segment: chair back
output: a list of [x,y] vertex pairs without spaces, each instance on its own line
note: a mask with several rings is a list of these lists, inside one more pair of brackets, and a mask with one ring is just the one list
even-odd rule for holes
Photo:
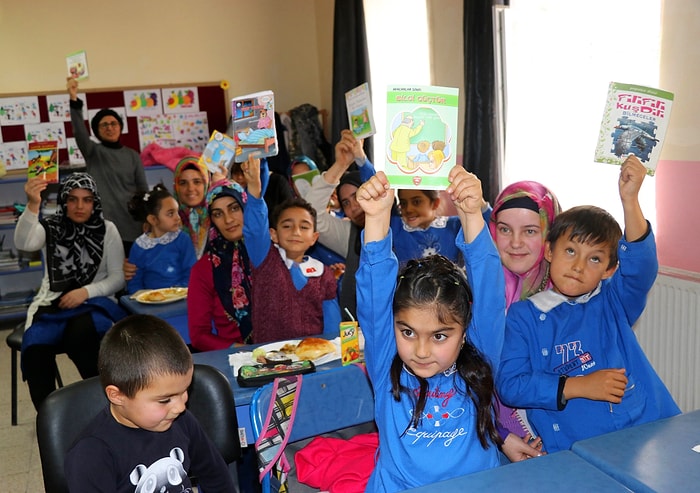
[[[348,365],[303,375],[301,387],[297,392],[295,417],[292,426],[287,430],[288,444],[327,433],[374,421],[374,398],[372,388],[368,377],[358,365]],[[266,427],[265,421],[273,394],[273,384],[271,383],[258,389],[252,397],[250,408],[251,424],[255,442]],[[264,477],[262,483],[262,492],[266,493],[270,491],[270,477]]]
[[[108,403],[106,396],[98,377],[93,377],[61,388],[52,393],[42,404],[37,415],[37,435],[45,489],[46,493],[69,493],[64,472],[64,459],[68,449],[81,432]],[[241,451],[233,393],[227,378],[218,370],[207,365],[195,364],[192,383],[189,391],[188,408],[197,418],[205,432],[218,448],[228,465],[240,457]]]

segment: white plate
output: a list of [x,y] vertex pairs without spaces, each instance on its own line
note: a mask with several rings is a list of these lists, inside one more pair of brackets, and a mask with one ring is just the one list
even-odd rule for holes
[[[162,304],[174,302],[186,298],[188,289],[183,287],[173,287],[169,288],[163,288],[144,291],[135,296],[135,300],[141,303],[148,304]],[[158,297],[158,295],[162,295],[164,299],[154,299],[154,297]]]
[[[239,366],[259,364],[253,359],[252,352],[245,352],[234,353],[229,355],[229,363],[233,368],[234,375],[237,375]],[[340,358],[340,338],[338,337],[329,341],[337,348],[335,352],[327,354],[312,361],[316,366],[321,365]],[[275,342],[260,346],[265,352],[273,351],[277,351],[286,344],[298,344],[300,339],[288,340]],[[298,357],[293,353],[288,355],[290,360],[294,361],[298,361]]]

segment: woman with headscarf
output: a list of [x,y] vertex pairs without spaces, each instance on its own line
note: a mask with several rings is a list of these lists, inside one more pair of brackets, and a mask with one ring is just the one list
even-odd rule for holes
[[61,185],[58,196],[56,213],[40,220],[41,192],[46,189],[48,183],[41,178],[30,178],[25,186],[28,202],[25,210],[20,217],[15,230],[14,243],[18,249],[30,251],[44,249],[45,269],[41,286],[28,309],[23,339],[21,360],[24,377],[27,381],[33,404],[38,409],[43,400],[55,389],[56,354],[65,352],[75,364],[81,376],[86,378],[98,375],[97,358],[101,338],[114,322],[127,314],[113,300],[113,295],[124,287],[122,264],[124,256],[121,238],[115,224],[104,219],[101,202],[94,179],[88,173],[76,173],[69,176]]
[[194,349],[200,351],[207,351],[227,348],[236,343],[250,343],[252,330],[250,305],[251,295],[251,267],[243,240],[243,213],[247,200],[247,194],[236,182],[223,182],[213,187],[207,195],[208,212],[211,222],[208,232],[208,240],[205,252],[192,268],[188,292],[188,321],[191,344]]
[[209,170],[204,163],[199,162],[198,156],[186,156],[177,163],[174,173],[174,195],[179,205],[179,213],[182,223],[182,228],[190,237],[195,248],[197,259],[201,257],[207,242],[207,234],[210,224],[206,201],[206,197],[211,181]]
[[[506,281],[506,307],[550,287],[549,263],[544,259],[545,240],[550,227],[555,218],[562,210],[555,195],[545,185],[532,181],[520,181],[507,186],[498,196],[490,216],[489,227],[500,256]],[[503,405],[498,399],[498,423],[505,440],[503,450],[511,461],[515,461],[538,455],[543,445],[540,439],[534,439],[529,433],[529,427],[523,413]]]

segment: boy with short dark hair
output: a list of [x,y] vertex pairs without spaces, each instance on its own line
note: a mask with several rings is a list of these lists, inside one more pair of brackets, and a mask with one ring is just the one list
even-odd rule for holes
[[189,476],[196,476],[204,491],[236,491],[232,478],[220,453],[185,406],[193,373],[193,362],[190,352],[178,332],[163,320],[149,315],[132,315],[115,324],[104,337],[101,344],[98,363],[100,376],[109,404],[85,429],[67,452],[65,464],[66,479],[71,492],[111,491],[129,493],[136,491],[152,491],[164,491],[173,485],[184,491],[193,491]]
[[252,295],[252,334],[254,343],[260,343],[297,338],[324,333],[337,335],[341,318],[339,306],[336,297],[337,283],[334,273],[320,261],[307,255],[306,251],[317,242],[319,234],[316,228],[316,211],[307,201],[297,198],[287,200],[276,207],[268,221],[268,210],[265,202],[261,197],[260,160],[251,156],[242,166],[248,186],[248,201],[244,214],[243,235],[253,272]]
[[639,346],[632,327],[644,309],[647,295],[655,280],[658,267],[654,235],[641,210],[637,197],[647,170],[635,156],[630,155],[621,166],[619,184],[625,224],[624,238],[616,220],[604,210],[591,206],[576,207],[557,216],[547,237],[544,257],[549,261],[553,288],[511,305],[507,316],[506,334],[497,381],[497,388],[504,404],[527,410],[527,417],[549,452],[568,449],[575,441],[678,414],[680,410]]

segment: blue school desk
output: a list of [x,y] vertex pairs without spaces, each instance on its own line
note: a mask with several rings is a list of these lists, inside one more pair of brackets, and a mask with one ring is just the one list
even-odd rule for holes
[[146,314],[155,316],[166,321],[176,329],[187,344],[191,343],[189,334],[187,318],[187,298],[169,303],[154,304],[150,303],[142,303],[131,298],[131,295],[122,295],[119,300],[120,305],[126,309],[130,314]]
[[564,493],[570,491],[588,491],[597,493],[610,492],[630,492],[624,486],[569,450],[555,453],[443,481],[434,483],[405,491],[415,493],[429,493],[498,492],[511,492]]
[[[233,373],[233,369],[229,364],[228,355],[236,352],[245,351],[250,351],[260,345],[250,345],[233,348],[192,354],[195,363],[209,365],[214,367],[221,371],[228,379],[232,389],[234,397],[239,428],[245,429],[245,438],[249,445],[252,445],[253,434],[250,416],[250,405],[251,399],[258,387],[243,387],[239,386],[236,377]],[[341,361],[338,359],[316,367],[317,372],[341,366]]]
[[687,413],[573,443],[572,451],[635,492],[679,492],[700,491],[700,453],[694,451],[693,447],[700,446],[700,410]]

